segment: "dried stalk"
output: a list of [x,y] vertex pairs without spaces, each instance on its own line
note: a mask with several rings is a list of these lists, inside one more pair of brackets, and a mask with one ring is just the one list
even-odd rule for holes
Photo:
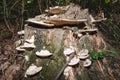
[[104,77],[105,75],[105,74],[102,66],[100,62],[97,60],[97,66],[100,72],[101,72]]
[[56,77],[55,80],[59,80],[59,79],[61,76],[64,70],[67,66],[70,61],[74,56],[74,54],[70,55],[70,58],[69,59],[62,68]]
[[[95,20],[91,14],[90,16],[91,22],[94,23],[100,22],[105,20],[108,19],[103,17],[102,19]],[[104,15],[103,14],[103,16],[104,16]]]
[[21,31],[23,26],[24,20],[24,8],[25,4],[24,0],[22,0],[22,5],[21,9],[22,7],[21,14],[22,15],[21,22]]
[[42,3],[42,0],[38,0],[38,4],[40,13],[42,14],[42,5],[41,7]]
[[10,8],[11,11],[14,7],[20,0],[15,1],[14,3]]
[[7,13],[6,0],[3,0],[4,13],[4,20],[7,27],[10,32],[12,32],[10,28],[10,26],[7,20],[7,17],[6,17],[8,13]]

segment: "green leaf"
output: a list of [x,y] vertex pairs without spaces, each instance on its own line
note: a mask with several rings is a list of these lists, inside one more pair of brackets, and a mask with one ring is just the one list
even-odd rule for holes
[[93,60],[97,60],[98,59],[98,55],[96,54],[95,54],[92,56]]
[[105,53],[103,52],[99,52],[98,55],[99,60],[100,59],[104,57],[105,55]]
[[95,53],[94,50],[91,54],[91,56],[93,60],[97,60],[98,59],[98,55],[96,51]]
[[104,51],[98,52],[94,51],[90,51],[90,54],[93,62],[94,61],[99,59],[103,59],[101,58],[105,57],[105,52]]

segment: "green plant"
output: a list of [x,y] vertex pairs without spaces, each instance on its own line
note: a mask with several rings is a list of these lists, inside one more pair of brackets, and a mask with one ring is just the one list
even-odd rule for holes
[[92,61],[98,60],[99,59],[103,59],[101,58],[105,57],[105,53],[101,51],[102,52],[90,51],[90,53]]
[[[104,50],[99,52],[95,51],[91,50],[93,51],[90,51],[90,55],[93,62],[94,61],[102,59],[106,56],[113,57],[115,56],[115,52],[108,50]],[[109,52],[108,56],[106,53],[108,53]]]

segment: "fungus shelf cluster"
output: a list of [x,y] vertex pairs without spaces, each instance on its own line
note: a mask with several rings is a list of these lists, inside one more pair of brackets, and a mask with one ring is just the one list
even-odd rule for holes
[[[15,42],[16,44],[16,50],[20,51],[24,51],[28,50],[33,49],[37,46],[34,45],[34,35],[29,39],[24,39],[26,40],[22,39]],[[19,31],[18,34],[19,35],[24,35],[23,31]]]
[[[53,7],[52,6],[49,10],[45,10],[46,14],[42,14],[30,19],[26,20],[26,21],[28,25],[29,26],[25,27],[25,30],[18,32],[18,35],[26,35],[23,37],[25,38],[18,41],[16,41],[16,50],[21,51],[25,51],[35,49],[35,55],[39,58],[41,59],[41,64],[43,59],[44,62],[44,58],[47,59],[51,57],[54,58],[52,61],[51,59],[50,61],[50,65],[54,64],[54,66],[58,66],[63,69],[56,71],[59,74],[54,76],[53,77],[57,76],[56,77],[56,80],[60,80],[59,79],[62,73],[64,74],[66,80],[76,80],[75,73],[81,73],[82,70],[79,69],[81,69],[89,67],[92,63],[90,59],[89,50],[90,50],[94,47],[98,49],[104,49],[105,44],[103,44],[102,40],[99,39],[99,42],[101,42],[102,46],[96,41],[96,36],[98,29],[96,28],[94,23],[97,22],[104,20],[106,20],[106,18],[102,17],[101,19],[97,20],[94,19],[90,13],[89,15],[88,9],[81,9],[81,7],[77,5],[73,4],[71,4],[67,6],[57,7],[59,6]],[[26,71],[25,75],[33,75],[37,74],[42,68],[44,72],[44,67],[37,67],[36,65],[32,64],[31,65]],[[63,55],[62,58],[64,58],[65,62],[63,66],[63,64],[60,64],[64,62],[64,61],[61,60],[59,55]],[[91,47],[91,44],[87,42],[87,40],[92,42],[93,41],[94,43]],[[98,44],[98,47],[94,46],[94,44]],[[61,62],[56,64],[56,61],[61,61]],[[74,68],[77,71],[75,72],[74,73]],[[89,39],[84,39],[85,37]],[[58,60],[56,60],[54,61],[54,59],[56,59]],[[53,70],[54,72],[54,68],[52,68]],[[32,34],[31,33],[32,30]]]

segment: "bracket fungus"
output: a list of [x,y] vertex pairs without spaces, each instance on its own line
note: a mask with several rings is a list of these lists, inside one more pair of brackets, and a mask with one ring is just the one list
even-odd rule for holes
[[64,52],[63,52],[65,56],[68,55],[69,55],[75,52],[74,49],[70,48],[65,48]]
[[64,9],[63,11],[62,9],[58,7],[59,8],[53,8],[49,10],[46,10],[44,11],[50,14],[57,14],[64,13]]
[[59,17],[56,15],[54,15],[49,17],[52,19]]
[[49,14],[61,14],[65,12],[65,9],[64,8],[59,6],[54,6],[56,7],[50,7],[50,8],[45,10],[45,12],[47,12]]
[[27,50],[23,48],[20,47],[22,46],[20,46],[16,47],[17,52],[18,51],[22,51],[20,52],[25,51]]
[[73,66],[79,63],[80,59],[76,57],[72,58],[68,64],[68,65]]
[[70,75],[70,71],[72,70],[72,67],[68,66],[64,69],[64,73],[63,73],[65,77],[66,80]]
[[39,24],[45,26],[52,27],[56,25],[52,24],[49,24],[45,23],[41,20],[37,20],[33,18],[31,19],[26,20],[26,22],[31,23]]
[[25,41],[24,45],[20,46],[21,48],[28,49],[32,49],[37,47],[33,44],[27,43]]
[[51,53],[47,50],[40,50],[42,51],[37,51],[36,54],[37,56],[42,57],[48,57],[52,55],[52,53]]
[[36,74],[42,70],[42,67],[37,67],[36,65],[32,64],[33,65],[29,66],[30,67],[26,70],[25,77],[30,76],[32,76]]
[[57,26],[68,25],[80,24],[81,23],[87,21],[87,19],[74,20],[66,19],[45,19],[47,20],[43,20],[43,22],[49,24],[53,24]]
[[37,47],[32,43],[29,43],[25,42],[23,45],[16,47],[16,50],[20,51],[24,51],[35,48]]
[[34,34],[30,39],[25,39],[25,41],[32,44],[33,42],[34,44],[35,38]]
[[80,33],[77,34],[78,38],[79,38],[83,35]]
[[80,60],[81,59],[85,59],[89,57],[89,54],[85,55],[83,54],[82,56],[82,54],[78,56]]
[[89,53],[88,49],[83,49],[78,53],[78,57],[81,59],[85,59],[89,56],[88,52]]
[[25,31],[23,30],[19,31],[16,33],[19,35],[24,35]]
[[83,64],[84,67],[86,67],[90,66],[92,62],[91,61],[90,59],[86,59]]
[[24,57],[26,61],[29,61],[30,60],[28,55],[25,55]]

